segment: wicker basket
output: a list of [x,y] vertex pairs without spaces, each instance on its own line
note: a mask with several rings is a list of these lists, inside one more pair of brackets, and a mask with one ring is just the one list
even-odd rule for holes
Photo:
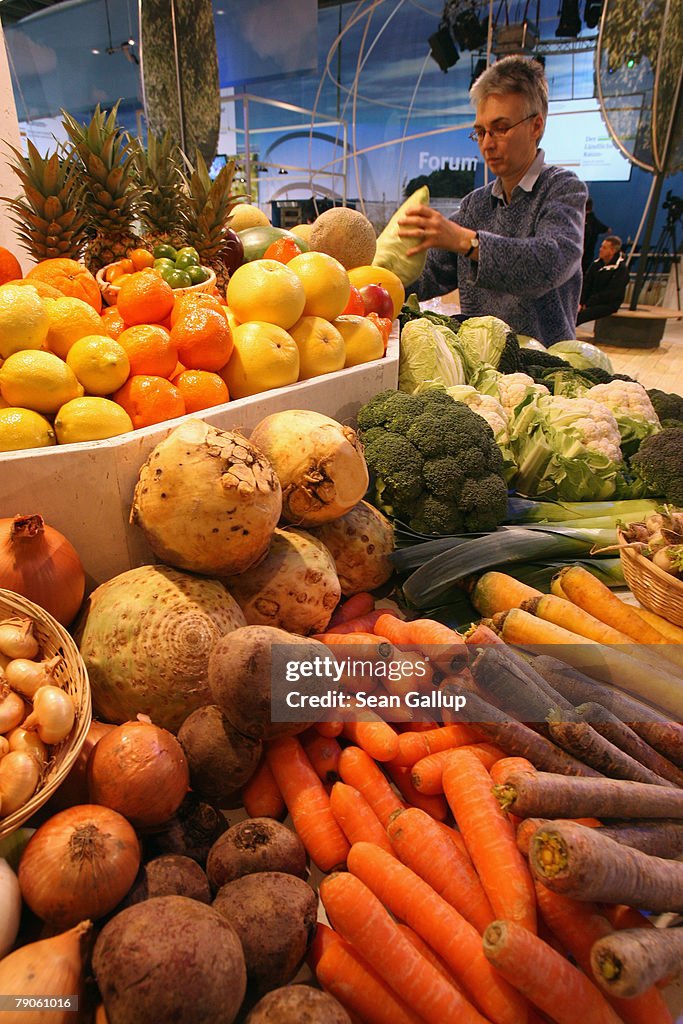
[[[100,269],[95,276],[104,300],[110,305],[116,305],[119,290],[119,286],[112,282],[107,282],[104,276],[108,268],[105,266]],[[177,297],[190,293],[203,292],[211,293],[216,283],[216,273],[208,267],[202,268],[207,271],[209,275],[206,281],[183,288],[178,288],[174,289],[174,295]]]
[[86,737],[91,721],[91,706],[90,687],[86,669],[74,640],[64,628],[50,615],[36,604],[11,591],[0,589],[0,621],[30,618],[34,621],[42,657],[49,658],[61,653],[65,662],[55,672],[55,682],[66,690],[72,697],[75,707],[75,721],[69,736],[59,744],[51,747],[51,757],[42,775],[36,792],[26,804],[8,816],[0,818],[0,838],[11,833],[31,817],[50,797],[64,780],[77,758]]
[[683,626],[683,583],[651,562],[632,548],[627,547],[622,533],[618,530],[618,536],[620,547],[620,556],[625,579],[632,593],[645,608],[656,613],[675,625]]

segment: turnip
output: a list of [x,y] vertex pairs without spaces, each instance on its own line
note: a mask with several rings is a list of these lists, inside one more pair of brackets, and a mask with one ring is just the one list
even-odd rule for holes
[[305,635],[324,631],[341,596],[341,589],[332,555],[323,542],[305,531],[294,529],[275,529],[269,553],[258,565],[244,574],[226,579],[226,583],[242,610],[248,624],[261,624],[273,626],[298,634]]
[[332,554],[343,595],[347,597],[357,593],[372,591],[388,581],[393,571],[389,556],[394,549],[394,532],[391,523],[380,511],[365,501],[361,501],[348,512],[333,521],[312,529],[313,535],[320,539]]
[[244,614],[222,583],[160,565],[130,569],[96,588],[90,596],[78,624],[76,637],[89,674],[94,709],[107,722],[121,723],[135,719],[139,712],[148,715],[154,724],[174,732],[194,709],[211,702],[207,676],[209,654],[219,638],[245,625]]
[[179,568],[212,576],[228,575],[244,571],[259,561],[267,551],[281,512],[282,499],[279,481],[267,458],[239,433],[222,431],[200,420],[192,419],[180,425],[155,447],[141,468],[133,499],[130,522],[141,527],[155,555],[162,561]]
[[269,415],[257,424],[250,437],[253,444],[262,451],[275,469],[282,488],[282,516],[288,523],[305,527],[328,522],[343,515],[361,500],[368,488],[369,478],[362,447],[354,430],[318,413],[304,410],[290,410]]

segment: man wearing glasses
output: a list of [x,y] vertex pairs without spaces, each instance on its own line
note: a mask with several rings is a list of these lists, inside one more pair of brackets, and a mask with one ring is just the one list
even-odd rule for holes
[[496,180],[464,197],[456,217],[448,219],[435,210],[422,205],[408,212],[401,222],[400,236],[417,239],[409,254],[429,250],[424,270],[417,282],[409,287],[422,301],[459,288],[462,313],[471,316],[494,315],[507,322],[516,333],[533,336],[547,345],[574,337],[582,280],[581,264],[587,187],[571,171],[544,163],[544,152],[539,147],[547,116],[548,90],[542,66],[531,58],[513,56],[500,59],[479,77],[470,90],[470,100],[476,108],[476,120],[470,137],[478,142],[483,158]]

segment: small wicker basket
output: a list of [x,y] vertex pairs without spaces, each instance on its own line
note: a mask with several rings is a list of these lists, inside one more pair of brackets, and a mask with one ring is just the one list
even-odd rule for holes
[[[116,305],[119,290],[119,286],[114,282],[107,282],[104,276],[108,268],[105,266],[98,271],[95,276],[104,300],[110,305]],[[216,283],[216,273],[208,267],[202,268],[209,273],[207,280],[184,288],[177,288],[173,290],[176,298],[185,294],[199,292],[204,292],[211,293]]]
[[30,618],[34,621],[36,634],[40,644],[41,657],[50,658],[57,654],[62,655],[64,661],[55,674],[55,682],[71,695],[75,708],[75,720],[70,735],[59,744],[50,747],[51,757],[43,772],[36,792],[26,804],[8,816],[0,818],[0,838],[11,833],[31,817],[50,797],[64,780],[77,758],[86,737],[91,721],[91,704],[90,687],[86,669],[74,640],[56,620],[38,605],[11,591],[0,589],[0,621]]
[[643,607],[661,616],[676,625],[683,627],[683,582],[660,568],[628,546],[622,533],[618,530],[618,537],[620,548],[620,557],[626,582],[634,595]]

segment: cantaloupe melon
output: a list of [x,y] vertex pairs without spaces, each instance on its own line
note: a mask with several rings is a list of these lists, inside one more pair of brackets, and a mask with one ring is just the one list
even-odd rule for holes
[[347,270],[372,263],[376,248],[376,234],[372,224],[361,212],[345,207],[334,207],[319,215],[312,225],[309,241],[310,249],[323,252],[337,259]]
[[227,226],[233,230],[239,232],[250,227],[263,226],[270,226],[270,221],[265,213],[256,206],[248,203],[238,203],[231,211],[226,219]]

